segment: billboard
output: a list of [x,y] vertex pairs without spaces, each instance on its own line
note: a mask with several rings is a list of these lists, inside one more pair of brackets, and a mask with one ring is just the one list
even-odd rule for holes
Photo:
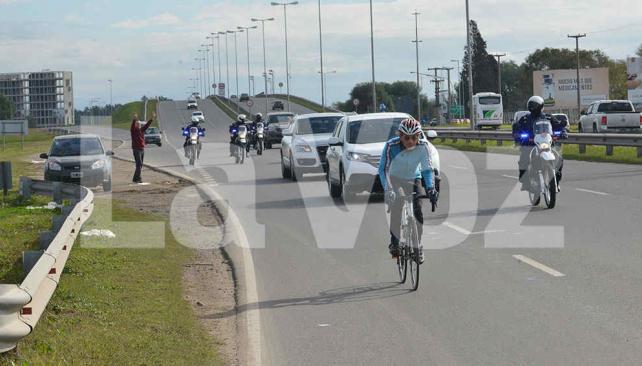
[[[545,101],[545,109],[550,110],[577,108],[577,71],[573,69],[568,70],[555,70],[533,71],[533,94],[542,96]],[[584,108],[593,101],[607,99],[609,95],[609,79],[608,68],[595,68],[591,69],[580,69],[580,103]]]
[[627,60],[627,79],[626,83],[628,91],[628,99],[635,105],[639,108],[639,106],[642,106],[642,57],[628,57]]

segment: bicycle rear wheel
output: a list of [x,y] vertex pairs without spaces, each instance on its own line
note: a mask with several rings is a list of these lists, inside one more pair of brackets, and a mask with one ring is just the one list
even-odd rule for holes
[[406,282],[407,274],[407,262],[408,264],[407,248],[405,245],[401,245],[399,250],[400,254],[397,258],[397,263],[399,278],[399,282],[403,284],[404,283]]
[[407,248],[409,255],[407,256],[409,271],[410,269],[411,286],[413,291],[417,290],[419,282],[419,240],[418,235],[417,224],[414,217],[410,220],[409,228],[410,238]]

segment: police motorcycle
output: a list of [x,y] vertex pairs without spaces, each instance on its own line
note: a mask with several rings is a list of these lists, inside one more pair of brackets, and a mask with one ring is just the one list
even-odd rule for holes
[[530,134],[526,132],[522,132],[519,137],[523,142],[532,141],[534,145],[530,153],[529,167],[527,173],[529,198],[532,205],[536,206],[540,204],[541,197],[543,197],[547,208],[551,209],[555,207],[557,195],[559,192],[558,178],[556,172],[561,160],[558,149],[559,147],[558,141],[563,131],[558,131],[554,132],[550,121],[545,118],[534,123],[532,139]]
[[243,164],[245,159],[247,155],[248,139],[248,129],[246,125],[240,125],[233,128],[232,133],[236,135],[235,143],[235,147],[233,152],[235,159],[236,164]]
[[201,144],[200,138],[205,136],[205,128],[198,126],[198,122],[193,121],[190,125],[182,128],[182,135],[186,137],[186,141],[184,145],[185,152],[185,156],[189,161],[189,165],[194,165],[196,160],[200,158]]
[[264,151],[265,133],[265,127],[263,122],[257,122],[255,127],[254,136],[254,147],[256,150],[258,155],[262,155],[263,151]]

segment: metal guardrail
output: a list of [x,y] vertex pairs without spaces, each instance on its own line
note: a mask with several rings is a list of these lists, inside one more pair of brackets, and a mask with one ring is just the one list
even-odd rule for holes
[[[579,146],[579,152],[582,154],[586,152],[586,146],[589,145],[606,147],[605,151],[607,156],[613,155],[613,148],[617,146],[622,147],[633,147],[637,148],[637,157],[642,158],[642,134],[614,134],[570,133],[568,139],[563,141],[563,144],[574,144]],[[511,131],[480,131],[449,129],[435,129],[438,134],[437,138],[443,141],[449,139],[456,143],[459,139],[467,141],[478,140],[483,146],[488,141],[496,141],[498,146],[502,146],[504,141],[514,141]]]
[[40,240],[40,251],[23,252],[23,265],[28,273],[20,285],[8,284],[0,284],[0,353],[9,351],[16,347],[17,342],[31,333],[41,317],[57,286],[70,252],[77,236],[83,224],[92,215],[94,204],[94,196],[91,190],[81,186],[56,182],[39,181],[21,177],[20,182],[20,195],[26,198],[30,197],[32,193],[51,195],[54,201],[61,203],[63,199],[69,199],[73,202],[71,206],[62,207],[62,215],[53,218],[53,227],[51,231],[41,233]]

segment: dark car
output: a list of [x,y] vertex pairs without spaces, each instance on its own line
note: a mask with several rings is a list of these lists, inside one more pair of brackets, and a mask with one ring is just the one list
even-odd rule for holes
[[58,136],[54,138],[49,153],[43,153],[39,156],[46,160],[45,164],[44,177],[46,181],[56,181],[80,184],[84,186],[91,187],[102,185],[104,191],[110,191],[112,183],[111,176],[112,168],[111,157],[113,152],[105,150],[99,137],[91,134],[79,134],[75,135]]
[[155,144],[159,146],[159,147],[162,146],[162,142],[161,137],[162,132],[156,127],[149,127],[145,132],[144,137],[146,145],[147,144]]
[[275,143],[281,143],[283,136],[282,131],[288,128],[290,124],[294,118],[295,114],[288,112],[277,112],[275,113],[268,113],[266,120],[267,124],[265,133],[266,133],[265,147],[269,149]]
[[275,101],[272,106],[272,110],[284,110],[284,105],[282,101]]
[[239,101],[248,101],[250,99],[248,94],[246,93],[242,93],[240,97]]

